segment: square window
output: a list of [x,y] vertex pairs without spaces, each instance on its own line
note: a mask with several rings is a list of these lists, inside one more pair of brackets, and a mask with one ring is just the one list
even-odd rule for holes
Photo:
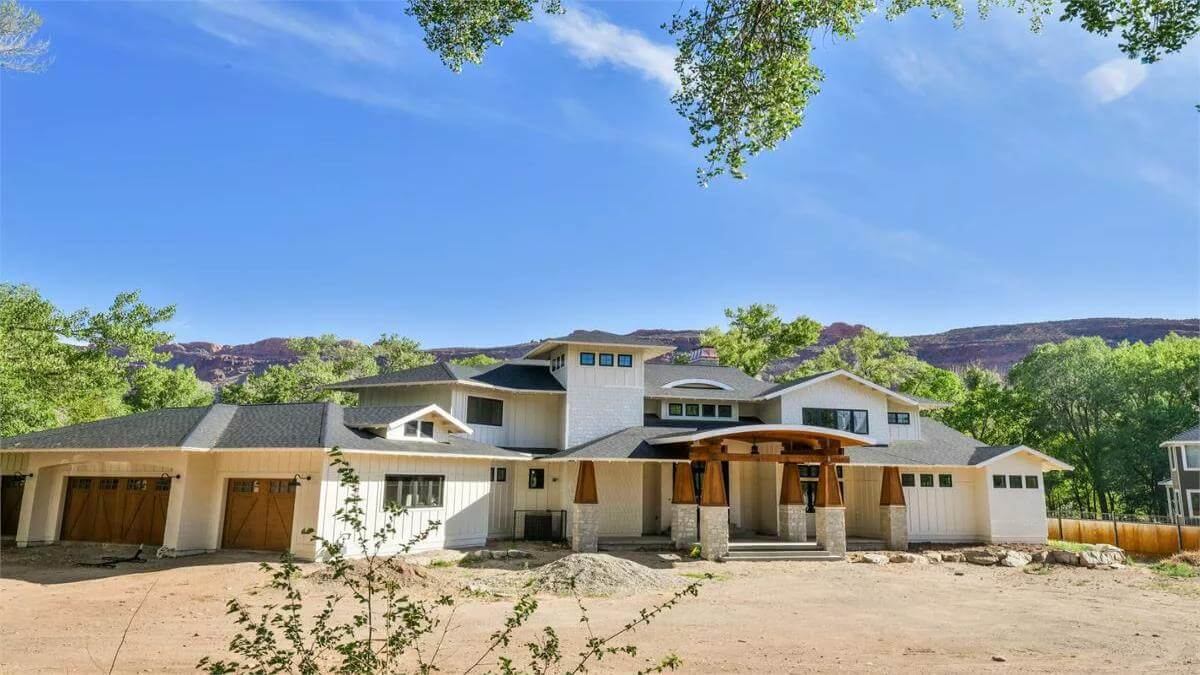
[[938,483],[939,487],[944,488],[949,488],[953,487],[952,478],[952,474],[938,474]]
[[417,437],[419,432],[419,422],[413,419],[412,421],[406,422],[404,428],[403,435],[409,437]]
[[1023,483],[1022,476],[1018,475],[1009,475],[1009,488],[1021,488]]
[[467,403],[467,422],[471,424],[480,424],[492,426],[503,426],[503,400],[468,396]]
[[715,404],[702,404],[702,417],[716,417],[716,408]]
[[699,404],[686,404],[686,415],[696,417],[694,416],[699,416]]
[[145,479],[127,479],[126,484],[126,490],[133,491],[144,491],[148,486],[148,481]]
[[610,353],[599,353],[599,365],[606,367],[612,367],[614,364],[614,355]]
[[533,468],[529,470],[529,480],[528,485],[529,489],[544,489],[545,470],[541,468]]
[[906,425],[910,425],[910,414],[906,412],[887,412],[888,424]]
[[619,354],[617,358],[617,363],[618,367],[632,368],[633,364],[633,356],[630,354]]
[[580,366],[595,366],[595,353],[591,352],[580,352]]
[[732,418],[732,405],[718,405],[718,417],[725,418]]
[[668,406],[668,414],[671,416],[683,416],[683,404],[679,403],[670,403]]
[[901,473],[901,483],[902,487],[915,487],[915,474],[909,473]]
[[993,488],[1007,488],[1006,476],[997,474],[998,475],[993,475]]
[[933,474],[929,474],[922,473],[920,476],[920,487],[933,487],[934,483],[934,478]]
[[1024,478],[1024,482],[1025,488],[1032,489],[1038,489],[1038,476],[1034,475],[1026,475]]
[[434,423],[431,421],[420,421],[420,436],[423,438],[428,438],[432,439],[434,434]]
[[491,478],[492,482],[506,482],[507,478],[507,467],[492,467],[491,472]]

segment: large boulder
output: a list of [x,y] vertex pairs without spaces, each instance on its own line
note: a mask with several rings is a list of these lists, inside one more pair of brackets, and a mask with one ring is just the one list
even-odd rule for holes
[[1116,546],[1105,544],[1096,544],[1091,548],[1100,556],[1101,564],[1110,565],[1123,565],[1127,563],[1127,558],[1124,550]]
[[1102,554],[1092,549],[1085,549],[1078,554],[1076,564],[1081,567],[1085,567],[1093,569],[1100,565],[1105,564],[1102,560]]
[[970,549],[963,552],[965,561],[972,564],[987,566],[994,565],[1000,561],[1000,556],[990,551],[975,549]]
[[951,563],[960,563],[965,562],[964,554],[960,551],[945,551],[940,553],[942,562]]
[[871,564],[882,565],[889,563],[889,558],[887,555],[880,553],[865,553],[860,557],[859,562]]
[[1073,552],[1059,549],[1052,549],[1047,552],[1047,562],[1064,565],[1077,565],[1077,554]]
[[899,553],[892,553],[889,559],[891,563],[919,563],[923,564],[929,562],[924,556],[919,554],[904,552]]
[[1030,555],[1020,551],[1012,550],[1007,550],[1004,555],[999,561],[999,565],[1007,567],[1023,567],[1031,562],[1032,558]]

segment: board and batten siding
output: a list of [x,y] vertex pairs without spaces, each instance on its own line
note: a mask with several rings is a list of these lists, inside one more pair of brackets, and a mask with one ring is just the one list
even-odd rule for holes
[[[618,347],[586,347],[572,344],[567,346],[564,378],[569,382],[565,407],[566,435],[563,447],[570,447],[633,426],[642,425],[644,405],[644,355],[638,347],[625,349]],[[632,354],[632,367],[604,366],[593,366],[579,365],[579,352],[614,353],[614,363],[618,354]]]
[[[984,517],[984,504],[980,502],[977,488],[983,476],[982,470],[966,468],[941,468],[917,469],[901,467],[900,473],[913,473],[916,487],[903,487],[908,517],[909,540],[913,542],[966,542],[983,540],[985,536]],[[939,474],[950,474],[953,487],[947,488],[939,487]],[[932,474],[934,487],[920,487],[920,474]],[[878,504],[878,490],[874,495]]]
[[[359,475],[361,496],[368,531],[374,532],[385,526],[387,516],[384,510],[385,485],[386,475],[444,475],[442,507],[409,510],[395,521],[396,533],[384,544],[383,553],[394,553],[436,521],[441,523],[427,538],[416,545],[413,550],[481,546],[486,543],[489,523],[490,461],[479,459],[418,457],[414,456],[355,453],[347,453],[346,457]],[[334,514],[350,493],[349,488],[339,482],[336,473],[327,468],[321,490],[319,513],[319,530],[326,538],[336,538],[347,532],[345,526],[336,520]],[[348,555],[360,555],[364,553],[349,539],[346,545]]]
[[[561,430],[560,418],[562,414],[564,396],[557,394],[526,394],[462,386],[453,388],[451,414],[472,428],[473,434],[469,437],[475,441],[503,447],[520,448],[561,448],[560,434]],[[468,422],[468,396],[499,400],[503,402],[502,425],[497,426]]]
[[27,473],[27,468],[29,460],[29,454],[16,452],[4,452],[0,454],[0,474],[7,475],[11,475]]
[[[1044,475],[1039,460],[1023,453],[1019,453],[1004,458],[986,467],[981,477],[984,481],[984,489],[980,491],[987,498],[987,530],[988,540],[995,543],[1044,543],[1047,538]],[[1022,476],[1022,488],[992,488],[994,475]],[[1037,476],[1037,488],[1024,487],[1024,476]]]
[[452,408],[452,387],[448,384],[443,385],[411,385],[388,387],[369,387],[357,390],[359,394],[359,406],[425,405],[435,404],[459,419],[465,421],[465,409],[461,415]]
[[882,393],[843,377],[834,377],[780,396],[781,402],[780,421],[785,424],[803,424],[803,408],[863,409],[868,411],[868,434],[880,442],[887,442],[888,437],[887,410],[887,397]]
[[895,401],[890,401],[887,407],[888,412],[900,412],[909,414],[910,423],[906,425],[902,424],[886,424],[890,441],[909,440],[920,440],[921,436],[920,430],[921,418],[918,407],[905,405]]
[[[637,537],[643,533],[643,510],[645,502],[644,493],[646,476],[642,462],[628,461],[595,461],[595,470],[600,517],[599,535],[603,537]],[[568,533],[578,469],[578,462],[563,463],[545,463],[549,465],[557,464],[562,467],[562,503],[568,514]]]

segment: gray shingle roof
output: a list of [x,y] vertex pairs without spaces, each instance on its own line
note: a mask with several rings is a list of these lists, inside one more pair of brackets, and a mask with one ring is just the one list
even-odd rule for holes
[[[322,449],[337,446],[347,450],[372,450],[388,452],[490,457],[525,458],[527,453],[499,448],[454,435],[444,442],[399,441],[385,439],[346,425],[347,409],[335,403],[298,403],[237,406],[220,403],[205,407],[164,409],[0,439],[0,448],[11,451],[57,449],[182,447],[199,448],[303,448]],[[352,420],[360,413],[349,413]]]
[[1200,424],[1179,434],[1171,438],[1168,442],[1174,442],[1178,443],[1189,442],[1200,442]]
[[472,382],[515,390],[534,391],[564,391],[563,387],[550,372],[548,365],[505,362],[488,366],[478,367],[442,362],[351,380],[329,385],[329,389],[352,389],[363,386],[396,385],[436,382]]
[[628,428],[572,447],[551,455],[545,459],[571,459],[575,460],[592,459],[669,459],[676,460],[687,459],[687,448],[664,446],[655,446],[645,442],[653,438],[692,432],[702,429],[729,427],[759,422],[755,420],[732,422],[718,422],[670,421],[647,415],[643,426]]
[[554,345],[568,343],[576,344],[621,345],[633,347],[660,347],[671,351],[676,346],[672,343],[629,335],[621,335],[605,331],[593,330],[577,330],[567,335],[540,341],[536,344],[526,353],[524,357],[530,357],[543,352]]
[[922,417],[920,421],[922,440],[898,440],[882,446],[862,446],[846,448],[846,453],[853,463],[878,464],[893,464],[944,466],[973,466],[1020,446],[988,446],[931,418]]
[[[772,383],[759,380],[748,375],[739,369],[726,366],[691,364],[666,364],[646,363],[645,368],[645,395],[652,398],[671,397],[722,400],[743,400],[756,397],[769,390],[773,387]],[[683,379],[703,379],[716,381],[731,387],[730,390],[695,388],[687,387],[663,388],[663,385]]]

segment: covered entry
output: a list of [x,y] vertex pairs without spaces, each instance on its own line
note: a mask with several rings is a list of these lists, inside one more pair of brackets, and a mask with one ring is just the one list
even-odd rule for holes
[[287,479],[248,479],[241,478],[228,480],[222,543],[222,548],[284,551],[290,548],[297,481]]
[[122,477],[70,477],[68,481],[61,530],[61,540],[136,544],[161,545],[163,541],[172,478]]

